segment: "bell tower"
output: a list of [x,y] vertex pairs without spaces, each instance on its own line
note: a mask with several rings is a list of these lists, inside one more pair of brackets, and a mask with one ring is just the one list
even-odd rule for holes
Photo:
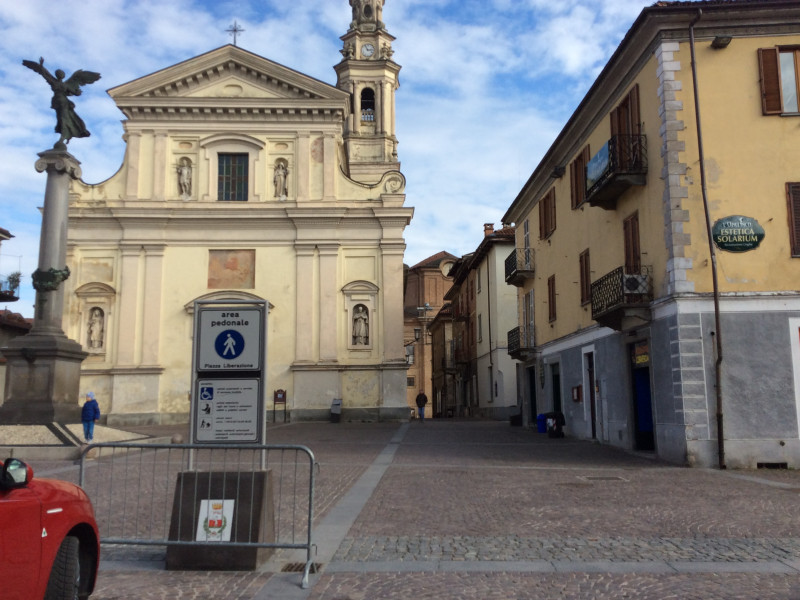
[[334,67],[338,77],[337,87],[351,94],[351,110],[345,125],[344,138],[351,178],[368,183],[376,183],[386,171],[399,170],[400,165],[397,155],[397,139],[395,133],[395,93],[399,86],[399,72],[401,67],[392,60],[394,37],[388,33],[382,20],[382,11],[385,0],[349,0],[352,10],[353,18],[347,33],[340,38],[343,42],[342,54],[343,60]]

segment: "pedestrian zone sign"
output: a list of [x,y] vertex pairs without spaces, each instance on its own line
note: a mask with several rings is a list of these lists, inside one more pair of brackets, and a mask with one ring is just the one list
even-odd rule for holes
[[196,371],[212,371],[216,370],[237,371],[253,371],[262,369],[262,311],[255,308],[239,308],[207,309],[203,308],[200,312]]
[[261,387],[258,379],[202,379],[197,382],[195,421],[195,441],[199,443],[208,442],[249,443],[258,442],[260,438],[260,401]]

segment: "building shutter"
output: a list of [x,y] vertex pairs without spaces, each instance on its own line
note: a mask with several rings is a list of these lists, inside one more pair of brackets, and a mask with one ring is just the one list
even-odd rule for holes
[[625,273],[630,274],[638,274],[641,270],[641,257],[639,231],[638,211],[634,213],[623,222],[624,232],[625,268]]
[[778,48],[764,48],[758,50],[762,104],[762,113],[766,115],[781,114],[782,110]]
[[800,257],[800,183],[787,183],[788,214],[791,246],[791,255],[794,257]]

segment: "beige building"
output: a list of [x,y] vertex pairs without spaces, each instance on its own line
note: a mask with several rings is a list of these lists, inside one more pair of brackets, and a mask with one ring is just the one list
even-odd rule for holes
[[125,117],[123,124],[127,148],[120,171],[101,184],[74,183],[70,200],[68,265],[73,275],[66,281],[64,330],[90,353],[82,368],[81,392],[94,390],[110,423],[187,420],[191,373],[193,302],[211,299],[262,300],[269,302],[266,397],[270,413],[273,390],[286,389],[288,409],[293,419],[327,418],[333,399],[343,399],[343,419],[407,419],[405,358],[403,344],[403,233],[414,211],[406,206],[395,133],[395,102],[400,66],[393,61],[392,40],[382,21],[382,0],[350,0],[354,18],[342,40],[336,85],[329,85],[230,44],[108,91]]
[[436,416],[441,414],[441,407],[437,402],[433,383],[433,355],[431,323],[443,305],[445,295],[452,284],[452,279],[449,275],[450,269],[458,258],[448,252],[442,251],[418,263],[407,270],[404,297],[404,342],[407,367],[407,380],[406,399],[408,407],[417,415],[416,397],[420,391],[424,391],[429,401],[426,410],[426,416]]
[[[505,283],[505,260],[509,250],[514,246],[515,234],[514,227],[506,226],[495,231],[493,223],[486,223],[483,228],[483,238],[475,251],[462,257],[452,269],[453,285],[444,298],[451,303],[454,372],[455,415],[460,416],[476,416],[503,420],[519,413],[516,378],[516,363],[508,353],[507,332],[517,321],[516,291]],[[448,355],[446,348],[439,351],[444,358]]]
[[509,334],[510,353],[520,360],[521,399],[530,425],[541,412],[563,412],[568,434],[690,465],[749,467],[800,466],[800,148],[797,143],[800,46],[800,6],[797,2],[732,0],[723,2],[660,2],[645,8],[503,217],[517,225],[517,249],[508,256],[507,281],[518,288],[519,321]]

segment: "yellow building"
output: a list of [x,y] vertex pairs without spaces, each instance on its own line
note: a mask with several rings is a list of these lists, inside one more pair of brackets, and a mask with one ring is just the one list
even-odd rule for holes
[[333,399],[343,399],[343,419],[408,419],[405,396],[406,366],[403,345],[403,233],[414,211],[405,205],[405,179],[400,170],[395,132],[395,96],[400,66],[393,61],[392,40],[381,19],[384,0],[350,0],[354,19],[344,36],[335,87],[229,44],[108,91],[122,112],[127,149],[121,169],[108,180],[94,185],[79,182],[73,186],[69,214],[69,279],[66,286],[65,331],[90,353],[83,365],[81,390],[94,390],[110,423],[185,421],[188,415],[191,371],[193,302],[212,299],[264,300],[269,303],[267,343],[267,408],[271,408],[272,390],[285,389],[292,419],[327,418]]
[[527,423],[548,410],[564,412],[567,434],[633,450],[650,451],[670,461],[695,465],[800,467],[800,182],[800,147],[796,142],[800,56],[800,6],[796,2],[736,1],[723,2],[661,2],[645,8],[504,216],[517,225],[517,247],[506,264],[506,281],[518,287],[519,326],[510,333],[510,351],[518,360]]

